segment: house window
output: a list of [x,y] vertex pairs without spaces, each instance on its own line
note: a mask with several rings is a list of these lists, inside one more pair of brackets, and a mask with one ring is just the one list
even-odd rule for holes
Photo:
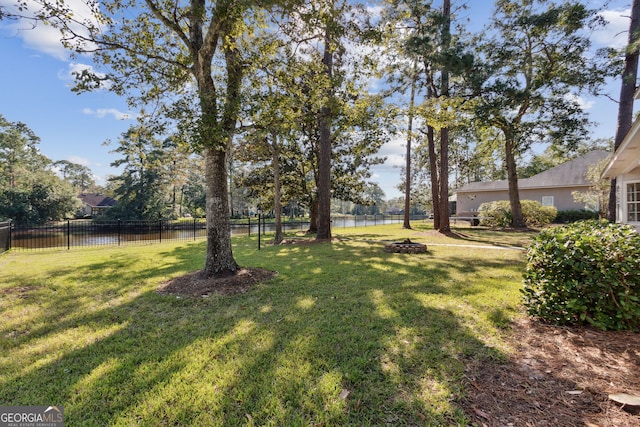
[[627,183],[627,222],[640,222],[640,181],[635,183]]
[[544,206],[554,206],[554,196],[543,196],[542,199],[541,204]]

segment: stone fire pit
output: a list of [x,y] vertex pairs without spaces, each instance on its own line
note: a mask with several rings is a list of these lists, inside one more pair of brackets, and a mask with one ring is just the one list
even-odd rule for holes
[[406,239],[401,242],[396,242],[390,243],[385,245],[384,251],[391,253],[427,253],[427,246],[424,244],[412,242],[410,239]]

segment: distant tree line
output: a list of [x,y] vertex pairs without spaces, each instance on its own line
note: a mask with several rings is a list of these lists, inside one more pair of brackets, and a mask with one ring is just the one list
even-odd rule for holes
[[[8,121],[0,114],[0,220],[11,220],[20,225],[34,225],[73,216],[82,204],[77,197],[78,190],[89,187],[92,181],[87,172],[79,164],[75,169],[68,163],[55,163],[39,152],[38,146],[40,139],[24,123]],[[57,168],[64,173],[66,179],[62,178],[55,172]]]

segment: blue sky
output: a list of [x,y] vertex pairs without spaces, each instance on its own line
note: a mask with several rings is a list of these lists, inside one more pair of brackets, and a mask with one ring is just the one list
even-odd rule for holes
[[[25,30],[29,25],[5,21],[0,24],[0,112],[8,121],[23,122],[41,138],[40,148],[43,154],[53,160],[68,160],[88,166],[98,178],[98,183],[104,183],[104,178],[118,172],[109,165],[116,157],[108,152],[116,146],[104,147],[103,142],[109,139],[114,141],[135,121],[132,117],[136,112],[129,112],[125,100],[105,91],[77,95],[71,91],[71,71],[92,65],[89,57],[71,59],[59,44],[56,31],[48,27]],[[404,163],[404,138],[400,137],[383,147],[380,154],[388,157],[386,164],[376,167],[373,171],[378,182],[389,198],[402,195],[395,187],[401,178],[399,166]],[[630,1],[612,0],[609,4],[605,17],[611,22],[608,28],[593,35],[594,44],[600,45],[625,45],[628,26],[628,12]],[[617,114],[617,105],[609,99],[602,97],[597,99],[584,99],[592,120],[600,123],[593,131],[593,137],[614,137]],[[467,0],[470,8],[466,13],[474,26],[481,27],[491,10],[493,2],[484,0]],[[609,89],[609,95],[617,100],[619,89],[619,82],[613,82]],[[601,6],[604,1],[593,1],[591,6]],[[10,4],[12,0],[0,0],[0,5]],[[78,4],[82,0],[69,0]]]

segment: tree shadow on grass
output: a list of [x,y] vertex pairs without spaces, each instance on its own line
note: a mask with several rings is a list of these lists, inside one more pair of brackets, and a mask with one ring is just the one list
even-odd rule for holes
[[[466,359],[504,358],[499,351],[486,345],[452,310],[433,305],[419,297],[424,294],[457,296],[441,283],[451,277],[447,270],[456,266],[444,264],[425,274],[422,263],[414,264],[365,248],[326,244],[321,247],[304,248],[282,255],[283,248],[275,247],[260,253],[241,251],[240,262],[281,271],[277,278],[240,295],[190,298],[161,295],[154,291],[163,279],[180,274],[201,255],[202,245],[172,249],[160,254],[161,261],[138,268],[140,261],[134,251],[112,260],[70,269],[51,270],[50,277],[62,275],[79,280],[65,292],[45,291],[31,295],[34,312],[29,323],[37,326],[16,337],[2,336],[3,361],[0,400],[6,405],[61,404],[70,425],[166,424],[181,425],[316,425],[445,425],[464,422],[464,414],[450,402],[463,392],[461,384]],[[85,287],[93,282],[101,284],[94,289]],[[408,277],[420,279],[405,286]],[[28,363],[18,359],[26,351]]]

